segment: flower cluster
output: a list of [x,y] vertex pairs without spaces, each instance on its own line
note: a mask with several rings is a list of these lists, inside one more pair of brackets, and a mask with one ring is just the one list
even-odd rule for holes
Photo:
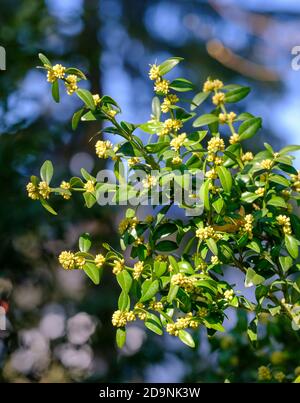
[[245,221],[242,227],[242,231],[246,233],[247,234],[249,239],[252,239],[253,237],[253,226],[254,218],[252,214],[249,214],[245,216],[244,221]]
[[196,229],[196,237],[199,238],[200,241],[206,240],[210,238],[212,238],[216,240],[218,240],[222,238],[222,235],[218,233],[216,233],[213,227],[209,225],[209,226],[204,227]]
[[34,200],[38,200],[41,196],[44,199],[48,199],[51,192],[51,190],[48,184],[44,181],[40,181],[38,185],[37,186],[31,182],[28,183],[26,187],[28,193],[28,197]]
[[136,280],[138,280],[140,277],[144,269],[144,263],[140,261],[136,263],[135,262],[133,269],[133,278]]
[[193,292],[195,288],[195,283],[197,282],[197,278],[188,276],[183,275],[185,274],[179,273],[178,274],[174,274],[171,279],[171,283],[175,285],[177,285],[184,289],[185,291],[189,292]]
[[95,147],[97,156],[100,158],[104,158],[104,159],[108,158],[108,152],[113,146],[111,142],[107,140],[108,141],[104,141],[98,140],[96,143]]
[[179,98],[174,94],[168,94],[164,99],[162,104],[161,105],[161,111],[164,113],[168,113],[173,105],[175,105],[179,100]]
[[58,79],[63,79],[65,75],[66,67],[60,64],[57,64],[55,65],[47,71],[47,81],[51,83],[53,83]]
[[173,150],[177,151],[183,146],[185,141],[186,141],[186,133],[183,133],[179,135],[171,140],[170,145]]
[[136,320],[136,317],[133,311],[124,311],[118,310],[114,312],[112,316],[112,323],[114,327],[118,327],[117,328],[126,326],[127,323]]
[[292,233],[291,225],[290,220],[290,218],[285,215],[278,215],[280,216],[276,217],[277,222],[281,227],[282,225],[282,229],[284,233],[284,234],[289,235],[293,234]]
[[217,79],[213,80],[208,79],[204,84],[203,87],[203,92],[209,92],[216,91],[220,89],[224,86],[223,82]]
[[176,132],[180,130],[180,129],[183,125],[182,121],[178,119],[174,119],[170,118],[164,121],[162,129],[157,133],[159,137],[160,136],[164,136],[167,135],[172,132]]
[[119,274],[123,269],[124,271],[125,265],[125,260],[123,259],[115,259],[113,262],[113,272],[115,275]]
[[59,256],[59,262],[64,269],[67,270],[79,269],[83,269],[84,266],[86,262],[85,258],[81,256],[76,256],[73,252],[69,251],[63,251]]
[[224,151],[225,147],[225,144],[223,139],[218,137],[212,137],[209,141],[207,147],[208,152],[211,153],[216,153],[219,151]]

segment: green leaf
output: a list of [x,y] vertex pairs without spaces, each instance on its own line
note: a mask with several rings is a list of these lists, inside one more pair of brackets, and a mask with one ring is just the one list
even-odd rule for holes
[[95,197],[92,193],[86,192],[85,193],[84,191],[83,196],[85,200],[86,207],[89,208],[94,207],[92,206],[96,203],[96,199]]
[[257,341],[257,328],[258,320],[256,316],[250,323],[247,330],[247,333],[251,343],[255,344]]
[[178,262],[178,266],[179,272],[185,273],[188,274],[194,274],[194,270],[192,266],[189,262],[183,260]]
[[265,280],[266,279],[262,276],[256,273],[252,268],[248,268],[246,274],[245,283],[245,287],[250,287],[254,285],[258,285],[264,282]]
[[58,103],[59,103],[60,99],[59,90],[59,84],[58,80],[57,80],[52,83],[52,96],[55,102]]
[[153,233],[152,238],[155,241],[162,238],[170,235],[177,231],[177,227],[175,224],[171,223],[164,223],[166,224],[162,224],[156,227]]
[[289,256],[280,256],[279,259],[279,261],[283,271],[286,272],[288,271],[293,264],[293,261],[291,257]]
[[210,93],[208,92],[201,92],[197,94],[196,94],[192,101],[191,107],[190,108],[192,111],[196,109],[199,106],[209,97]]
[[44,181],[49,185],[53,176],[53,165],[51,161],[47,160],[43,163],[43,164],[40,170],[40,175],[43,181]]
[[81,79],[85,80],[87,79],[84,73],[80,70],[76,68],[72,67],[66,69],[66,74],[70,74],[75,75]]
[[194,85],[190,81],[183,78],[179,78],[174,80],[170,83],[170,88],[171,88],[176,91],[181,92],[185,92],[190,91],[194,89]]
[[39,53],[38,56],[40,60],[43,64],[43,65],[47,66],[52,67],[52,65],[48,58],[45,55],[41,53]]
[[178,245],[173,241],[167,240],[163,240],[156,244],[155,249],[158,251],[165,252],[172,251],[176,249],[178,249]]
[[273,174],[269,176],[269,181],[270,181],[283,186],[285,187],[289,187],[289,181],[284,177],[280,175],[277,175]]
[[173,57],[168,59],[163,62],[158,66],[159,68],[160,75],[163,76],[173,69],[177,64],[183,60],[183,58],[179,57]]
[[196,347],[195,346],[195,343],[191,335],[187,331],[183,330],[179,330],[179,334],[178,336],[181,341],[188,346],[192,348]]
[[162,335],[163,333],[162,325],[160,319],[155,315],[151,313],[147,313],[147,317],[145,322],[145,326],[150,330],[155,333],[159,335]]
[[125,270],[122,270],[121,272],[116,275],[118,283],[122,290],[124,292],[127,294],[129,293],[132,283],[132,278],[130,274]]
[[286,154],[290,152],[299,151],[300,149],[300,145],[290,145],[288,146],[287,146],[283,148],[279,151],[279,154],[282,155]]
[[95,109],[95,103],[92,95],[89,90],[83,89],[78,89],[76,92],[77,96],[83,101],[87,108],[91,109],[93,112]]
[[154,117],[158,120],[160,119],[161,113],[161,106],[159,97],[155,96],[152,100],[152,113]]
[[76,130],[80,121],[81,118],[84,112],[84,109],[80,109],[74,113],[72,119],[72,130]]
[[225,204],[223,199],[221,198],[219,198],[213,202],[212,205],[215,210],[218,214],[220,214]]
[[144,302],[150,299],[156,295],[158,293],[159,289],[159,281],[157,280],[151,281],[153,280],[149,279],[147,281],[146,279],[142,285],[142,296],[140,300],[140,302]]
[[278,196],[273,196],[267,203],[267,205],[271,205],[277,207],[281,207],[285,208],[287,207],[286,203],[284,199]]
[[145,149],[146,147],[147,152],[153,154],[153,153],[157,153],[163,150],[164,149],[168,148],[170,143],[168,142],[159,142],[157,143],[151,143],[147,145],[146,145]]
[[199,127],[211,124],[219,121],[218,117],[212,114],[204,114],[196,119],[193,123],[193,127]]
[[159,278],[160,277],[166,272],[167,268],[167,262],[163,262],[155,261],[154,264],[154,271],[155,275]]
[[151,134],[155,134],[161,130],[163,126],[163,123],[155,120],[153,121],[151,121],[138,125],[139,128],[145,132]]
[[256,241],[255,240],[251,241],[248,245],[247,243],[247,248],[248,248],[258,253],[262,252],[261,251],[260,244]]
[[207,239],[206,243],[209,248],[214,255],[218,255],[218,248],[216,243],[214,239],[210,238],[208,239]]
[[285,246],[288,252],[291,256],[292,258],[296,259],[298,256],[298,241],[293,236],[289,235],[285,235]]
[[116,342],[118,347],[121,348],[123,347],[126,341],[126,329],[122,328],[118,328],[116,332]]
[[178,273],[179,271],[178,263],[177,262],[175,258],[171,255],[169,255],[168,258],[170,264],[173,270],[173,272]]
[[79,239],[79,250],[82,252],[88,252],[91,246],[91,242],[89,233],[85,233],[81,235]]
[[206,210],[210,210],[211,208],[209,193],[210,180],[206,180],[202,185],[200,189],[200,197],[203,202],[204,202],[204,206]]
[[129,309],[130,307],[130,300],[129,296],[126,292],[122,291],[119,297],[118,302],[118,309],[122,311],[125,311]]
[[118,153],[120,153],[124,155],[125,156],[129,156],[131,157],[136,156],[138,157],[142,155],[142,153],[135,147],[129,142],[126,142],[121,145],[122,146],[118,149]]
[[244,192],[241,196],[241,200],[247,203],[251,203],[260,197],[258,196],[260,195],[258,195],[254,193],[248,192]]
[[238,133],[240,137],[240,140],[245,140],[253,137],[261,127],[262,123],[262,119],[260,118],[252,118],[245,121],[241,124],[239,128]]
[[229,170],[223,166],[218,166],[217,169],[217,173],[219,177],[221,184],[223,188],[226,193],[230,193],[232,186],[232,178],[231,174]]
[[248,87],[242,87],[234,89],[232,91],[228,91],[225,96],[225,102],[228,103],[234,103],[239,101],[246,97],[249,93],[250,92],[250,88]]
[[57,215],[56,211],[53,209],[45,199],[40,199],[41,205],[49,212],[54,215]]
[[169,290],[167,297],[167,301],[170,303],[176,298],[179,288],[179,286],[174,284],[171,284]]
[[89,262],[84,265],[84,269],[83,269],[87,276],[91,279],[94,284],[98,285],[100,282],[102,273],[102,269],[100,269],[93,263],[92,263]]

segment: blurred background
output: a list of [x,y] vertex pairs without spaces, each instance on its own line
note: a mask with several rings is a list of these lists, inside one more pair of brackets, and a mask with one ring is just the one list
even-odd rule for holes
[[[54,161],[56,181],[78,174],[81,167],[96,172],[101,166],[94,153],[94,143],[87,142],[100,127],[93,124],[80,126],[73,134],[69,121],[80,102],[74,97],[63,96],[59,106],[52,99],[44,72],[36,69],[38,52],[43,52],[54,62],[78,67],[87,73],[93,93],[110,94],[122,107],[124,120],[140,123],[149,119],[153,85],[147,78],[148,65],[171,56],[181,56],[186,59],[177,69],[177,75],[191,79],[200,89],[208,74],[228,82],[250,85],[253,91],[241,105],[242,109],[264,118],[264,125],[258,140],[249,145],[254,150],[266,141],[272,143],[276,149],[289,143],[299,144],[300,122],[300,72],[292,69],[292,48],[300,44],[300,4],[298,0],[249,0],[245,2],[234,0],[50,0],[35,2],[28,0],[0,0],[0,43],[7,51],[7,71],[0,71],[0,304],[7,312],[7,331],[0,331],[0,382],[93,382],[97,381],[194,382],[255,381],[258,366],[271,364],[286,372],[292,372],[300,363],[299,342],[284,322],[275,322],[273,318],[260,331],[261,344],[259,350],[253,351],[246,340],[246,318],[243,313],[227,322],[231,332],[225,336],[219,335],[209,343],[205,334],[199,333],[196,352],[171,338],[152,335],[136,322],[129,329],[126,347],[120,352],[115,346],[111,315],[116,308],[117,291],[111,274],[106,273],[100,287],[94,287],[81,272],[67,273],[58,267],[56,256],[63,249],[76,249],[78,236],[84,232],[91,232],[97,249],[104,240],[117,246],[117,225],[122,213],[119,209],[100,208],[86,209],[78,198],[66,203],[62,200],[55,205],[60,215],[51,217],[39,204],[27,199],[25,186],[31,174],[37,174],[45,158]],[[300,166],[299,156],[295,165]]]

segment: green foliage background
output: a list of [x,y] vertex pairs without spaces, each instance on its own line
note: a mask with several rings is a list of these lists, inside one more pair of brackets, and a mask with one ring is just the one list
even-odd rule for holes
[[[256,381],[258,366],[270,364],[273,351],[284,351],[284,358],[272,364],[274,371],[283,371],[293,380],[295,368],[300,364],[298,340],[285,323],[274,321],[261,331],[261,344],[257,351],[251,350],[246,339],[245,318],[230,317],[229,325],[233,328],[232,338],[224,341],[221,337],[213,340],[211,346],[203,342],[199,334],[199,348],[196,353],[170,340],[149,336],[136,352],[134,344],[123,353],[118,352],[112,342],[114,333],[110,321],[116,294],[108,275],[101,290],[81,283],[79,288],[67,289],[64,285],[65,279],[59,273],[55,256],[61,248],[72,248],[80,233],[88,231],[99,241],[117,242],[115,235],[116,210],[100,209],[88,210],[76,205],[61,206],[63,213],[54,219],[28,200],[24,190],[29,174],[38,172],[40,162],[48,158],[53,161],[61,178],[69,175],[68,160],[79,150],[90,153],[92,145],[87,141],[97,128],[84,126],[73,135],[68,121],[75,106],[66,100],[64,113],[53,104],[40,74],[34,71],[37,53],[42,50],[52,59],[78,66],[90,73],[92,92],[108,92],[116,98],[129,99],[134,106],[126,110],[129,116],[135,113],[145,121],[151,94],[151,84],[143,81],[143,75],[149,63],[176,54],[186,58],[191,69],[183,73],[199,84],[210,74],[226,81],[248,83],[254,88],[248,109],[263,115],[270,100],[278,101],[288,94],[289,56],[290,48],[277,49],[277,57],[285,61],[284,72],[277,70],[278,80],[259,80],[259,76],[243,76],[238,71],[227,68],[207,53],[207,43],[213,39],[225,40],[229,28],[239,24],[235,21],[228,22],[225,14],[217,11],[220,2],[178,1],[173,2],[128,0],[108,1],[85,0],[71,13],[53,1],[37,2],[22,0],[1,1],[0,31],[0,44],[7,49],[7,71],[0,73],[0,176],[1,180],[0,237],[0,299],[10,304],[8,332],[1,332],[0,349],[1,381],[62,381],[66,380],[117,381],[158,380],[179,381]],[[88,342],[92,347],[94,361],[92,366],[80,371],[63,364],[57,352],[57,345],[67,346],[66,335],[50,342],[49,362],[40,370],[33,367],[25,373],[13,370],[12,360],[24,341],[21,334],[24,329],[38,329],[44,314],[52,305],[63,309],[67,318],[83,311],[102,322]],[[246,39],[233,48],[239,55],[263,64],[270,69],[277,65],[271,55],[269,60],[262,60],[263,46],[267,47],[265,38],[247,32]],[[258,15],[291,25],[299,20],[299,13],[285,6],[281,12],[274,8],[263,14],[258,9]],[[265,138],[261,140],[280,146],[290,141],[284,136],[278,137],[281,121],[271,123],[269,115],[264,130]],[[166,19],[165,31],[151,28],[151,20],[158,14]],[[173,33],[187,27],[192,34],[182,41]],[[118,65],[124,73],[117,88],[112,86]],[[143,94],[135,107],[136,94],[134,88]],[[169,367],[169,378],[163,378]],[[253,148],[257,149],[260,143],[254,143]],[[201,18],[199,26],[195,17]],[[300,76],[294,76],[297,84]]]

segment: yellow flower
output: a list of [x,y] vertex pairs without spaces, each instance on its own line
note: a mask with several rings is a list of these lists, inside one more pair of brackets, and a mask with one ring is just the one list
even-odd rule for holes
[[129,167],[130,167],[134,166],[140,162],[140,158],[136,157],[133,157],[128,159],[128,163]]
[[177,329],[175,324],[168,323],[166,326],[166,330],[169,334],[174,336],[178,336],[179,332]]
[[157,178],[154,176],[148,175],[147,178],[146,178],[142,180],[142,185],[143,183],[144,188],[148,189],[157,184]]
[[29,182],[26,187],[28,193],[28,197],[34,200],[40,199],[39,198],[39,192],[37,187],[31,182]]
[[99,158],[104,158],[104,159],[108,158],[108,151],[112,149],[113,145],[110,141],[104,141],[98,140],[95,145],[96,153]]
[[242,160],[243,162],[247,162],[252,161],[254,157],[252,152],[246,152],[246,153],[242,155]]
[[160,301],[151,301],[149,305],[149,308],[153,310],[158,311],[163,309],[163,303]]
[[96,107],[99,105],[100,105],[101,99],[99,94],[94,94],[93,97],[94,103]]
[[[63,181],[62,181],[60,185],[60,189],[61,188],[65,190],[70,190],[71,188],[71,186],[69,182]],[[71,195],[66,193],[62,193],[62,197],[67,200],[71,198]]]
[[215,169],[213,167],[212,169],[206,172],[205,175],[208,179],[217,179],[218,175],[217,177],[217,173]]
[[207,150],[211,153],[215,153],[219,151],[224,151],[225,147],[225,145],[224,140],[218,137],[213,137],[208,141]]
[[114,266],[113,267],[113,273],[116,275],[120,273],[124,268],[125,267],[124,263],[125,265],[125,260],[123,259],[117,260],[117,259],[113,261]]
[[217,79],[213,80],[208,79],[204,84],[203,87],[203,92],[210,92],[212,91],[221,89],[223,86],[224,85],[223,82]]
[[219,118],[219,122],[222,124],[225,124],[227,121],[227,114],[225,113],[220,113],[218,117]]
[[215,265],[219,263],[219,259],[218,256],[212,256],[211,259],[211,264],[214,264]]
[[154,219],[155,218],[151,215],[147,215],[145,218],[145,222],[148,224],[149,224],[153,223]]
[[45,181],[41,181],[38,186],[38,190],[40,195],[45,199],[48,199],[51,192],[51,190],[49,186]]
[[110,118],[114,118],[118,112],[116,110],[112,109],[108,110],[106,113]]
[[261,187],[259,188],[255,191],[255,195],[256,194],[261,197],[264,196],[265,190],[265,188]]
[[205,226],[207,227],[199,228],[196,231],[196,237],[200,239],[201,240],[205,240],[214,236],[214,231],[213,227],[209,226]]
[[92,180],[88,180],[84,185],[84,189],[87,191],[85,192],[92,193],[95,191],[95,182]]
[[270,381],[272,379],[272,375],[271,372],[269,368],[265,366],[260,366],[258,369],[258,380],[261,381]]
[[112,316],[112,322],[113,326],[118,327],[123,327],[126,325],[127,321],[127,313],[123,311],[119,310],[118,310],[114,312]]
[[83,269],[84,264],[85,266],[86,261],[84,257],[80,256],[75,256],[74,261],[75,259],[75,262],[76,268],[81,269]]
[[174,94],[169,94],[164,100],[161,106],[161,111],[164,113],[166,113],[170,111],[172,105],[175,104],[179,101],[179,98]]
[[186,133],[183,133],[179,135],[171,140],[170,145],[173,150],[177,151],[179,150],[182,145],[183,147],[183,145],[186,140]]
[[162,94],[167,95],[169,91],[169,86],[170,82],[168,80],[160,78],[159,78],[155,81],[154,90],[154,91],[160,94]]
[[218,106],[224,103],[225,99],[225,94],[221,92],[218,93],[217,93],[212,97],[212,101],[214,105]]
[[224,293],[224,299],[228,300],[226,301],[230,301],[232,300],[234,295],[234,291],[232,289],[230,290],[226,290]]
[[133,269],[133,278],[136,280],[138,280],[140,277],[143,271],[144,267],[144,263],[139,261],[140,262],[135,263]]
[[134,217],[130,218],[126,218],[122,220],[121,221],[119,225],[119,231],[121,235],[125,233],[125,231],[129,228],[135,228],[135,227],[139,221],[137,217]]
[[76,265],[75,262],[75,254],[69,251],[63,251],[59,256],[58,260],[62,267],[66,270],[70,270],[74,269]]
[[94,260],[97,267],[100,268],[102,267],[105,262],[105,258],[102,254],[98,254],[95,256],[95,260]]
[[171,279],[171,284],[178,285],[183,288],[186,292],[193,292],[195,288],[195,283],[197,282],[197,278],[193,277],[189,276],[191,277],[186,276],[181,273],[176,273],[178,274],[174,274]]
[[237,116],[235,112],[232,111],[228,113],[227,116],[227,121],[231,123],[235,120],[236,116]]
[[245,216],[245,222],[243,226],[243,230],[248,234],[249,239],[252,239],[253,237],[253,232],[252,234],[253,228],[253,224],[254,218],[252,214],[249,214]]
[[179,155],[174,157],[173,156],[172,163],[172,164],[177,165],[181,164],[182,162],[182,160],[180,156]]
[[77,81],[78,79],[76,75],[72,74],[66,77],[66,82],[65,82],[67,93],[68,95],[72,95],[78,88]]
[[64,78],[66,68],[60,64],[55,64],[47,73],[47,81],[51,83],[55,82],[57,79],[61,79]]
[[269,159],[267,159],[263,160],[260,164],[260,166],[264,169],[269,170],[271,169],[273,165],[273,161]]
[[158,66],[155,64],[151,65],[150,66],[149,76],[150,80],[156,80],[160,78],[160,75],[159,66]]
[[297,366],[294,371],[295,375],[298,376],[300,375],[300,366]]
[[231,144],[235,144],[239,142],[240,140],[240,138],[239,134],[235,133],[230,137],[229,142]]
[[282,383],[283,382],[285,378],[285,374],[281,371],[279,371],[274,374],[274,379],[280,383]]
[[276,219],[279,225],[281,225],[283,230],[284,234],[289,235],[293,234],[292,233],[291,225],[290,220],[290,218],[285,215],[279,215]]

